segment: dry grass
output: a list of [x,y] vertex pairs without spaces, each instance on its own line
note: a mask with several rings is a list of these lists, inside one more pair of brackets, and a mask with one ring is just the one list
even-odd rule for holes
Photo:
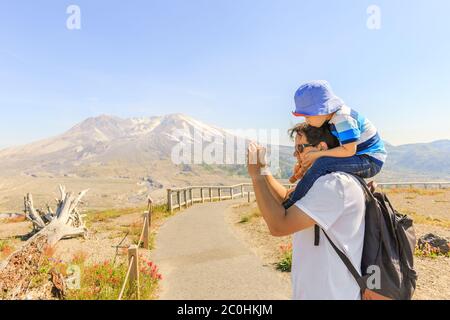
[[411,209],[403,208],[402,208],[398,211],[409,216],[413,219],[414,224],[419,224],[433,226],[441,227],[443,228],[450,229],[450,220],[445,219],[441,218],[436,218],[432,216],[428,216],[422,215],[417,213]]
[[410,195],[405,197],[405,198],[410,197],[414,197],[409,194],[424,196],[432,196],[445,194],[446,191],[441,189],[430,189],[410,188],[390,188],[388,189],[384,189],[381,191],[387,194],[387,195],[392,194],[400,194],[404,195],[406,194]]
[[133,208],[117,209],[113,209],[97,211],[90,211],[86,212],[86,216],[85,220],[88,225],[88,226],[93,223],[103,222],[107,222],[120,216],[130,214],[142,212],[146,209],[142,207],[140,208]]
[[8,218],[0,219],[0,223],[6,224],[17,223],[23,222],[27,220],[25,216],[23,215],[24,216],[19,216],[12,218]]
[[251,221],[255,218],[257,218],[261,217],[261,214],[258,208],[253,208],[246,214],[242,216],[240,221],[238,222],[241,223],[246,223]]

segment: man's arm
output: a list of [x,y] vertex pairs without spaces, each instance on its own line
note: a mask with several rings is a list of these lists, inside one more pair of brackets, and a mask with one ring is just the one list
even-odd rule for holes
[[267,184],[271,193],[273,196],[279,203],[283,203],[287,196],[288,190],[280,183],[270,174],[264,176]]
[[270,231],[271,235],[278,237],[286,236],[302,230],[307,229],[315,225],[316,222],[313,220],[296,206],[293,206],[287,210],[282,206],[272,194],[264,176],[258,175],[253,175],[252,180],[257,203],[260,211]]
[[259,156],[259,152],[260,148],[255,144],[251,143],[248,148],[247,161],[248,171],[252,181],[257,203],[260,211],[270,231],[273,236],[283,236],[291,234],[304,229],[312,227],[316,222],[295,206],[293,206],[287,210],[282,206],[272,194],[265,177],[261,173],[261,169],[262,165]]

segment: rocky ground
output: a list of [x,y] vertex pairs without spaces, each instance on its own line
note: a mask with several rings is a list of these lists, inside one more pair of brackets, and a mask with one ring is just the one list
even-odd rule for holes
[[[394,206],[398,211],[411,215],[414,219],[417,238],[429,233],[433,233],[450,240],[450,190],[395,190],[387,191],[389,197]],[[264,261],[275,269],[282,256],[280,246],[291,243],[291,237],[276,238],[271,236],[263,219],[259,214],[256,203],[254,203],[237,205],[228,219],[238,237],[257,253]],[[450,299],[450,258],[442,256],[432,257],[415,257],[415,266],[419,276],[414,299]],[[286,280],[290,282],[290,273],[281,273]]]

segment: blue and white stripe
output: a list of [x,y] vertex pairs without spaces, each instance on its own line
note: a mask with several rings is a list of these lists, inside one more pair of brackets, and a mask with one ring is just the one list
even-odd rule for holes
[[330,121],[331,132],[336,136],[342,146],[343,145],[354,142],[357,142],[357,155],[361,155],[365,154],[374,158],[383,163],[385,162],[387,155],[383,142],[378,134],[377,130],[373,124],[366,118],[354,110],[344,105],[335,114]]

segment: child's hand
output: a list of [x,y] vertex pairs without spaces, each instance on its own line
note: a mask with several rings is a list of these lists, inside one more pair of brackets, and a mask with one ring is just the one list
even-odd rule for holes
[[317,159],[321,157],[321,153],[318,151],[311,151],[303,156],[302,161],[302,166],[306,168],[308,168],[312,166]]

